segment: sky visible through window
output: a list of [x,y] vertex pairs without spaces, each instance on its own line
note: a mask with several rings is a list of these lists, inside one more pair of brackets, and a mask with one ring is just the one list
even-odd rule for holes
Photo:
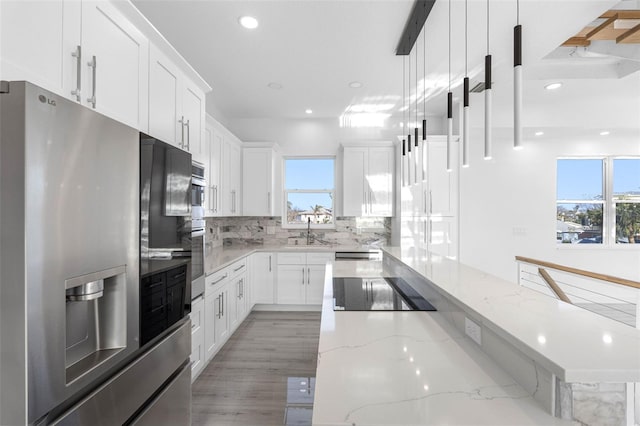
[[[557,200],[601,200],[603,195],[602,159],[558,159],[557,164]],[[640,159],[614,159],[614,194],[640,194]]]
[[[285,159],[285,190],[334,190],[334,159],[322,158],[315,158],[313,159]],[[307,210],[316,205],[321,205],[327,208],[332,208],[333,204],[328,194],[299,193],[297,194],[290,194],[289,199],[293,204],[294,209],[296,207],[302,210]]]

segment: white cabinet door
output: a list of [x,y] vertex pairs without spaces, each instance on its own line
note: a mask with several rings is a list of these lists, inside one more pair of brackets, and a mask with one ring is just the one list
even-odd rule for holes
[[[76,100],[76,95],[71,93],[78,88],[78,69],[84,70],[85,64],[81,46],[81,3],[74,0],[45,0],[41,1],[0,1],[0,80],[26,80],[65,97]],[[80,46],[80,58],[71,55],[76,54]]]
[[455,214],[455,201],[454,184],[455,172],[447,172],[446,167],[446,142],[428,142],[428,180],[429,190],[427,195],[428,197],[429,214],[434,215],[451,216]]
[[431,217],[428,223],[428,248],[430,252],[451,258],[456,258],[457,254],[457,240],[456,231],[457,227],[456,218],[452,217]]
[[369,148],[368,159],[368,171],[365,178],[369,189],[369,203],[368,214],[374,216],[393,216],[393,184],[394,158],[394,152],[392,147],[385,148]]
[[277,274],[277,304],[305,304],[307,282],[306,281],[306,265],[278,265]]
[[271,253],[254,253],[251,257],[250,279],[251,285],[252,303],[275,304],[274,272],[276,264],[275,261],[275,254]]
[[368,160],[368,152],[367,148],[361,148],[345,147],[343,161],[344,165],[343,184],[343,216],[365,216],[367,212],[365,207],[368,202],[365,198],[367,192],[367,188],[365,178]]
[[117,120],[136,128],[146,128],[148,117],[148,41],[138,29],[121,15],[111,3],[104,1],[82,1],[82,41],[84,70],[82,103]]
[[205,310],[205,302],[203,298],[199,297],[192,303],[190,316],[191,322],[191,341],[192,347],[190,359],[191,361],[191,372],[192,381],[193,383],[204,367],[206,361],[204,332],[205,328],[205,320],[204,316]]
[[188,150],[192,155],[193,159],[202,163],[205,161],[204,129],[205,117],[205,102],[204,93],[190,81],[185,78],[183,81],[182,94],[182,121],[185,128],[183,149]]
[[150,49],[149,78],[149,133],[154,136],[168,143],[178,146],[177,139],[181,130],[178,116],[179,90],[179,85],[180,73],[177,67],[167,58],[155,46],[151,45]]
[[220,304],[219,295],[212,292],[210,294],[206,294],[205,299],[205,306],[204,310],[205,324],[204,332],[205,336],[205,360],[207,361],[211,359],[218,347],[218,343],[216,339],[216,320],[220,310]]
[[[209,162],[207,176],[207,180],[208,190],[204,197],[208,200],[207,205],[208,211],[207,216],[219,216],[223,213],[220,207],[221,184],[222,152],[223,135],[212,125],[207,123],[207,140],[209,143]],[[210,133],[211,139],[208,138]]]
[[236,144],[232,142],[226,136],[222,143],[222,158],[221,171],[222,175],[221,182],[221,204],[223,216],[236,216],[240,214],[240,209],[241,195],[239,190],[241,178],[241,148]]
[[244,216],[273,216],[273,151],[268,148],[244,148],[242,154],[243,185],[242,196],[243,197],[242,210]]
[[306,292],[306,304],[322,305],[324,283],[325,265],[307,265],[307,275],[306,279],[307,283]]

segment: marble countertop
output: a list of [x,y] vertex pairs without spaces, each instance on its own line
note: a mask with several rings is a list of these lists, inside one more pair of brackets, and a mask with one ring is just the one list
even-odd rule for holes
[[349,276],[374,277],[384,275],[381,261],[350,261],[328,264],[325,279],[313,416],[313,425],[415,425],[438,424],[461,425],[564,425],[572,423],[548,415],[534,399],[467,338],[463,336],[437,312],[333,312],[332,276]]
[[382,250],[429,280],[446,295],[465,305],[483,318],[483,324],[498,334],[553,373],[566,382],[640,382],[640,331],[621,323],[549,297],[530,289],[488,274],[455,261],[421,251],[391,247]]
[[343,245],[298,245],[276,246],[249,245],[245,246],[227,246],[211,248],[210,245],[205,248],[205,274],[210,275],[242,258],[247,256],[255,252],[297,252],[301,251],[308,252],[325,252],[348,251],[360,251],[367,250],[375,247]]

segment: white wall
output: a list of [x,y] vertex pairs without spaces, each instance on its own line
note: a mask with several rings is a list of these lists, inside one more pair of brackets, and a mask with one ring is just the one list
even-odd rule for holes
[[627,129],[618,133],[625,133],[619,137],[614,136],[614,131],[609,137],[580,135],[581,129],[555,129],[561,136],[554,138],[547,137],[527,138],[524,150],[513,151],[511,129],[494,130],[494,160],[482,160],[482,129],[475,129],[472,133],[471,166],[460,171],[460,239],[460,261],[464,263],[515,282],[517,278],[517,267],[513,257],[519,255],[640,281],[640,245],[611,248],[592,246],[575,246],[559,248],[556,243],[556,158],[561,156],[616,155],[640,155],[640,131]]

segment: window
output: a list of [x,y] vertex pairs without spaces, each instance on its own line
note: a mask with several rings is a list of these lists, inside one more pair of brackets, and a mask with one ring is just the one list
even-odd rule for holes
[[557,226],[556,242],[567,244],[621,244],[640,243],[640,158],[569,158],[557,160],[557,193],[556,204]]
[[285,158],[285,198],[286,206],[283,221],[284,227],[295,228],[305,228],[310,220],[313,228],[334,228],[334,184],[335,180],[334,176],[335,162],[334,158]]

